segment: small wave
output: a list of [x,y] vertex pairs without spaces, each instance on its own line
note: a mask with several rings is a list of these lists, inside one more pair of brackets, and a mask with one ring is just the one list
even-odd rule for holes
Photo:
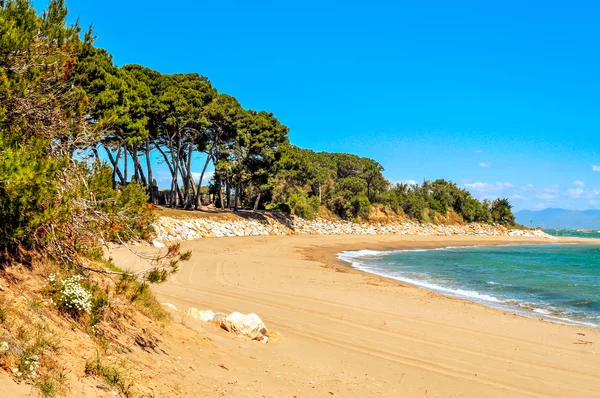
[[[599,306],[600,301],[592,299],[575,300],[569,303],[571,310],[564,308],[556,308],[549,303],[537,302],[529,302],[513,296],[511,285],[491,280],[482,279],[477,282],[481,285],[481,290],[475,286],[454,286],[453,282],[440,279],[433,279],[431,275],[424,273],[414,273],[402,272],[396,266],[389,270],[387,266],[395,264],[382,264],[371,260],[396,253],[417,252],[426,252],[438,250],[455,250],[473,248],[482,246],[448,246],[439,248],[426,248],[379,251],[375,250],[346,251],[338,254],[338,258],[348,262],[355,268],[365,272],[393,279],[444,294],[462,298],[523,315],[557,323],[597,328],[600,327],[600,316],[597,323],[588,313],[576,310],[576,308],[586,308]],[[523,286],[528,293],[535,292],[542,289],[538,286]],[[520,245],[510,244],[510,246],[535,246],[533,245]],[[490,290],[494,295],[483,293]]]
[[358,251],[345,251],[337,255],[339,256],[337,257],[350,258],[371,257],[381,255],[385,253],[384,251],[366,250],[360,250]]
[[549,311],[541,308],[535,308],[534,307],[533,312],[545,315],[550,315],[553,314]]
[[423,280],[410,278],[404,276],[382,271],[376,268],[363,266],[363,264],[354,262],[353,266],[358,269],[367,272],[372,273],[424,288],[438,292],[460,297],[468,298],[473,301],[482,301],[494,303],[503,303],[503,300],[496,297],[475,291],[462,289],[458,288],[456,289],[440,285]]

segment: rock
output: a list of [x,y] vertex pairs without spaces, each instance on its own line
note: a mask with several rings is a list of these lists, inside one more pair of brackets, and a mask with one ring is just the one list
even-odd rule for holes
[[220,325],[220,323],[226,316],[227,318],[227,314],[220,312],[219,313],[215,313],[212,319],[212,321]]
[[200,311],[198,309],[194,308],[190,308],[186,313],[187,316],[195,319],[198,320],[206,322],[212,321],[215,315],[215,314],[212,310],[208,310]]
[[153,240],[152,244],[156,247],[159,248],[164,248],[165,246],[165,245],[157,240]]
[[269,334],[265,325],[257,315],[252,313],[245,315],[238,312],[235,312],[221,320],[220,324],[221,328],[233,333],[243,335],[251,339],[267,343],[269,339]]
[[172,310],[177,311],[177,309],[173,304],[167,303],[161,303],[161,305],[166,307]]
[[164,247],[164,242],[191,240],[208,237],[258,236],[277,235],[341,235],[345,234],[360,235],[384,235],[463,236],[535,236],[550,239],[554,239],[542,231],[536,230],[511,230],[499,225],[473,224],[457,225],[445,225],[423,224],[412,221],[406,221],[387,224],[360,224],[347,221],[331,221],[319,218],[311,221],[292,216],[290,227],[266,215],[266,219],[260,222],[255,220],[219,221],[203,219],[175,219],[167,217],[160,217],[153,226],[155,234],[152,244],[160,248]]

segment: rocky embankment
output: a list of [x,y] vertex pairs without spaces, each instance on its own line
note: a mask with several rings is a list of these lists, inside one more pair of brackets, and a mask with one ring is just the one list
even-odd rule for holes
[[155,233],[153,243],[156,247],[161,247],[168,242],[214,237],[289,235],[307,234],[316,235],[411,235],[436,236],[521,236],[553,238],[540,230],[527,230],[509,229],[500,225],[475,224],[453,225],[443,225],[425,224],[407,221],[385,224],[378,223],[370,224],[361,224],[345,221],[331,221],[323,219],[319,219],[312,221],[302,219],[294,216],[284,219],[275,218],[262,213],[260,219],[251,219],[241,218],[234,220],[216,220],[205,218],[174,218],[162,216],[154,223]]

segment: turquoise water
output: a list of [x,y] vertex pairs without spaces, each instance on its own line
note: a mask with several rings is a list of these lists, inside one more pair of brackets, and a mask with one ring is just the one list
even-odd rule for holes
[[523,314],[561,323],[578,324],[594,327],[600,326],[600,246],[592,245],[523,245],[460,247],[449,247],[437,249],[419,249],[388,251],[372,251],[368,250],[339,253],[339,258],[349,262],[355,267],[364,271],[404,281],[418,286]]
[[590,238],[600,239],[600,231],[587,231],[583,232],[574,230],[564,230],[548,229],[544,229],[544,233],[545,232],[553,236],[564,237]]

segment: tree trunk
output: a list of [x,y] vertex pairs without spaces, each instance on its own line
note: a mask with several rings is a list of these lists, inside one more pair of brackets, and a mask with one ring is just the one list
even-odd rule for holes
[[93,146],[91,149],[94,155],[96,162],[98,162],[100,161],[99,154],[98,150],[96,146]]
[[146,139],[146,145],[145,152],[147,172],[148,178],[149,194],[149,198],[151,203],[154,203],[154,182],[152,173],[152,169],[150,155],[150,140],[148,136]]
[[128,183],[128,152],[126,144],[124,147],[124,171],[125,185],[129,184]]
[[191,172],[191,163],[193,155],[193,145],[189,144],[188,149],[186,169],[187,177],[187,181],[188,191],[191,187],[191,195],[189,192],[186,201],[186,208],[189,209],[192,207],[192,202],[196,195],[195,194],[196,190],[195,189],[194,183]]
[[113,176],[112,174],[113,182],[113,189],[116,185],[116,178],[114,177],[118,176],[121,182],[121,185],[124,185],[124,178],[120,170],[118,163],[120,159],[121,149],[120,145],[117,151],[116,158],[113,157],[112,153],[107,146],[103,144],[103,146],[111,163],[113,167]]
[[208,165],[211,158],[211,156],[207,154],[207,158],[203,168],[198,182],[196,200],[195,207],[196,211],[201,204],[201,186],[204,176],[206,170]]
[[234,211],[237,212],[238,212],[239,207],[238,209],[240,199],[241,185],[241,180],[238,180],[236,188],[234,206]]
[[256,211],[258,210],[258,207],[260,202],[261,194],[263,193],[259,192],[259,194],[258,194],[254,204],[253,210]]
[[227,171],[226,174],[226,198],[227,208],[230,209],[231,209],[231,205],[230,198],[231,200],[231,195],[230,178],[229,171]]
[[222,210],[224,207],[224,200],[222,190],[222,179],[220,173],[216,173],[215,175],[215,179],[218,197],[219,197],[220,207]]
[[187,177],[187,174],[184,168],[184,165],[187,164],[187,161],[185,153],[181,153],[181,156],[179,160],[178,166],[178,170],[181,175],[183,186],[183,202],[181,203],[184,208],[186,208],[187,204],[187,200],[189,193],[189,181]]
[[138,149],[137,144],[133,149],[132,154],[132,158],[134,163],[136,179],[136,182],[140,183],[140,181],[143,186],[147,186],[146,178],[143,171],[139,157],[138,153]]

